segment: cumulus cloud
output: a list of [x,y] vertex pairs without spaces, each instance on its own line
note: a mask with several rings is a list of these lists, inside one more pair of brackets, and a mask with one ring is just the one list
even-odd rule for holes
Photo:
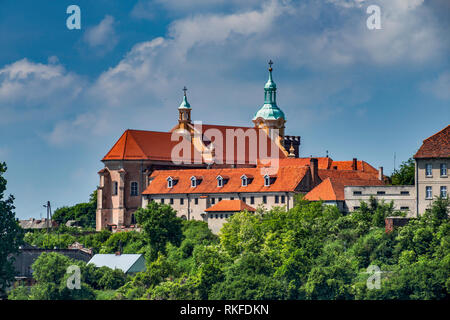
[[115,18],[107,14],[102,21],[97,25],[87,29],[84,35],[84,41],[90,46],[94,48],[100,48],[106,51],[112,50],[116,45],[118,41],[117,36],[114,29],[115,23]]
[[6,115],[3,121],[14,121],[26,116],[24,111],[42,112],[42,110],[56,107],[61,108],[68,105],[81,93],[84,81],[77,75],[67,71],[61,64],[45,64],[32,62],[25,58],[5,66],[0,71],[0,112]]

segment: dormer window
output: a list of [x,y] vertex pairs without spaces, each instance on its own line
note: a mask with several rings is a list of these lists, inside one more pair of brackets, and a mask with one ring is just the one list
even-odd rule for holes
[[217,178],[217,187],[223,187],[223,177],[219,176]]
[[167,180],[167,186],[168,188],[172,188],[174,184],[173,182],[174,182],[173,178],[172,177],[168,177]]
[[193,176],[190,178],[191,182],[191,187],[195,187],[199,185],[201,183],[202,177],[194,176]]
[[241,185],[242,187],[246,187],[248,184],[248,180],[247,176],[243,175],[242,177],[241,175]]
[[265,175],[264,178],[264,186],[268,187],[269,185],[270,187],[270,177],[269,175]]
[[271,176],[267,174],[264,177],[264,186],[268,187],[275,182],[276,178],[277,177],[273,175]]

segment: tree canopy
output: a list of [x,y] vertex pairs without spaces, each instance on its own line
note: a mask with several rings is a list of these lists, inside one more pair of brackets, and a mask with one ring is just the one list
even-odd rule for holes
[[23,237],[23,233],[15,218],[14,210],[15,208],[13,204],[15,198],[11,195],[7,196],[5,194],[7,182],[3,175],[6,172],[7,168],[5,163],[0,162],[0,297],[5,295],[6,290],[11,284],[14,279],[15,272],[12,264],[13,254],[18,252],[19,246],[22,242]]

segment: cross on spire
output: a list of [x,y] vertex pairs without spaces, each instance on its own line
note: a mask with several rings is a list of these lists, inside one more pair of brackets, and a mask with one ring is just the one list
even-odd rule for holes
[[184,91],[184,96],[186,96],[186,91],[188,90],[185,85],[182,90]]
[[269,60],[268,65],[269,63],[269,71],[272,71],[272,65],[274,64],[272,60]]

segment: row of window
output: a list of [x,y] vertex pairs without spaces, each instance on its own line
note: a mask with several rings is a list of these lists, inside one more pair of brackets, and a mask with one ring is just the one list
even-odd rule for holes
[[[444,176],[443,177],[447,176],[447,164],[445,163],[441,163],[440,166],[440,176]],[[428,163],[430,164],[426,164],[426,176],[428,177],[432,177],[432,171],[433,167],[432,164]]]
[[[431,199],[433,198],[432,193],[432,186],[426,186],[426,199]],[[447,198],[447,187],[445,186],[440,186],[440,197],[445,198]]]
[[[241,175],[241,186],[244,187],[248,186],[253,181],[253,177],[245,175]],[[191,187],[196,187],[201,184],[203,178],[199,177],[193,176],[190,179],[191,183]],[[228,182],[229,178],[225,177],[221,177],[220,175],[216,177],[217,181],[217,187],[222,187]],[[269,175],[265,175],[264,178],[264,186],[268,187],[269,186],[275,182],[276,178],[277,177],[270,177]],[[166,180],[167,180],[167,187],[169,188],[173,188],[177,181],[175,178],[169,176]]]
[[[408,195],[411,193],[408,191],[402,191],[401,190],[400,195]],[[362,195],[362,191],[355,191],[354,190],[353,195]],[[384,191],[377,191],[377,195],[384,195],[387,193]]]
[[[283,204],[286,202],[286,198],[284,195],[278,196],[280,195],[275,195],[274,198],[274,202]],[[222,197],[214,198],[213,196],[211,199],[211,203],[213,206],[216,202],[216,198],[219,203],[222,199]],[[256,197],[253,196],[249,197],[250,203],[251,204],[255,204],[255,198]],[[265,196],[262,196],[262,202],[267,205],[267,196],[263,195]],[[174,198],[169,198],[169,204],[173,205],[174,203]],[[179,200],[180,205],[184,205],[184,198],[180,198]],[[243,202],[247,202],[248,198],[246,197],[242,197],[241,199]],[[198,206],[198,198],[194,198],[194,204]],[[161,203],[163,204],[165,203],[165,199],[161,197]],[[230,197],[230,200],[234,200],[234,197]]]
[[[130,185],[130,196],[138,196],[138,182],[131,182]],[[112,187],[112,195],[114,196],[118,194],[118,182],[116,181],[114,181]]]
[[[401,205],[400,210],[409,210],[409,206],[402,206]],[[357,210],[360,209],[360,206],[355,206],[354,205],[353,210]]]
[[229,218],[232,214],[230,213],[228,214],[212,214],[211,213],[210,218],[220,219],[218,218],[223,219],[225,218],[225,219]]

